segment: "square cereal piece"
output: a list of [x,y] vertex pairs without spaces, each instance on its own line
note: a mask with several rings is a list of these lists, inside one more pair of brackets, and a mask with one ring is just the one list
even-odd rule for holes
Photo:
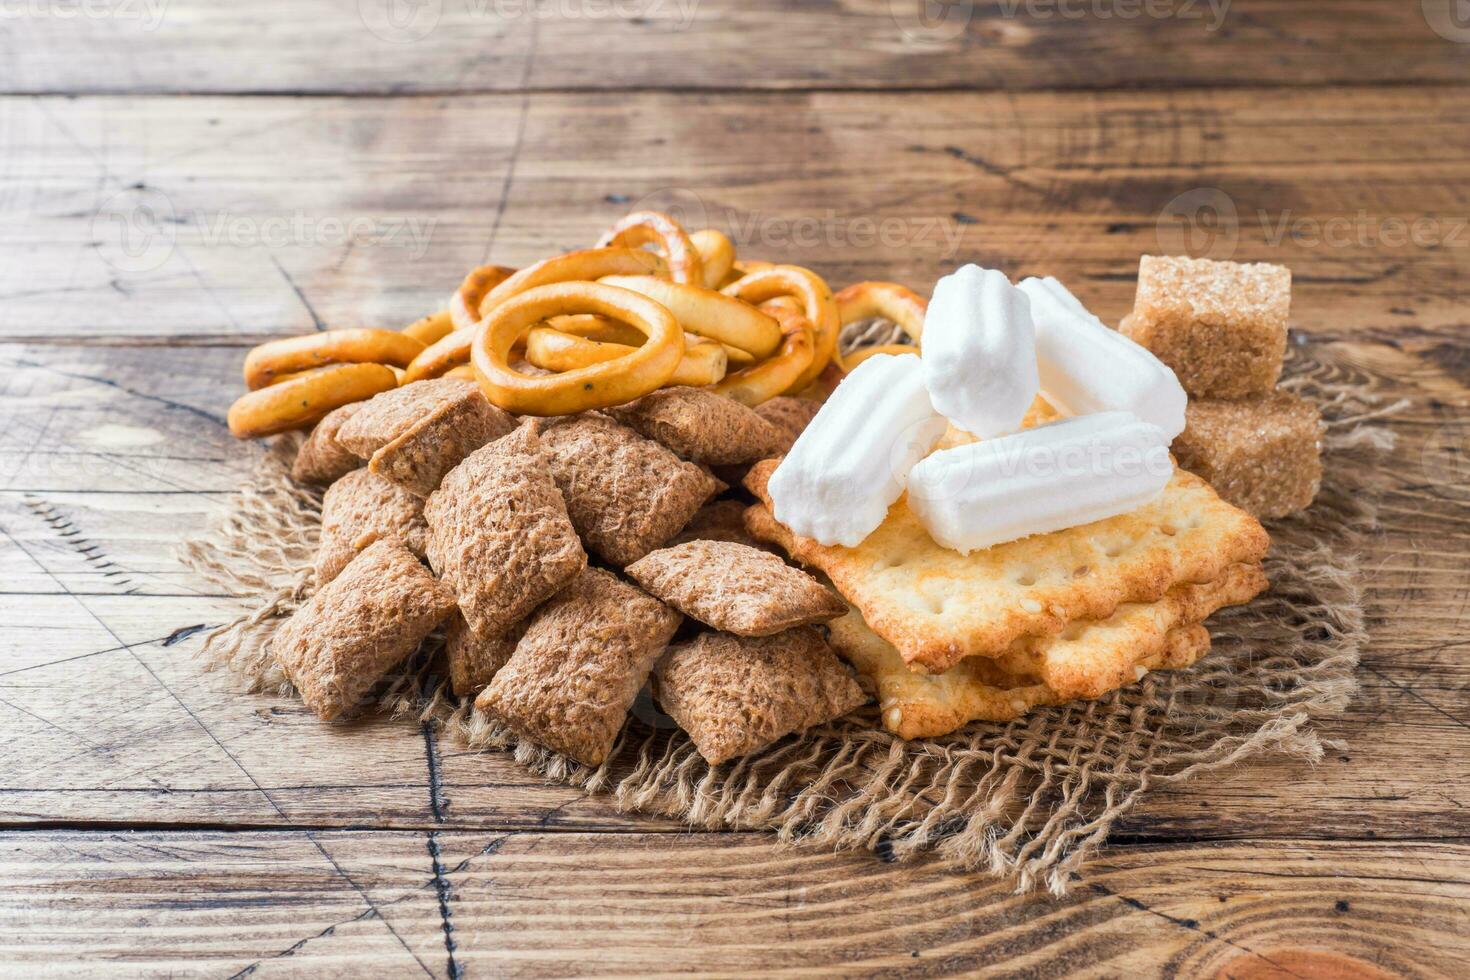
[[754,411],[763,418],[775,425],[782,431],[784,437],[779,450],[781,454],[787,453],[821,408],[823,403],[814,399],[785,396],[776,396],[754,407]]
[[652,553],[627,567],[626,573],[652,595],[698,621],[723,631],[749,637],[769,636],[796,627],[826,622],[846,613],[848,604],[819,582],[770,553],[737,543],[697,540]]
[[460,697],[473,697],[487,686],[499,670],[507,662],[524,631],[524,623],[518,624],[505,634],[493,637],[482,637],[471,630],[461,614],[452,614],[445,635],[445,650],[453,694]]
[[338,431],[337,438],[340,444],[364,459],[369,459],[381,448],[397,438],[442,404],[478,391],[478,386],[472,381],[454,378],[438,378],[414,382],[381,393],[363,403],[361,407]]
[[335,409],[322,418],[299,449],[292,468],[292,479],[301,483],[329,485],[362,465],[361,458],[337,442],[337,434],[343,424],[363,406],[366,402],[353,402]]
[[712,465],[726,465],[747,463],[781,454],[787,441],[783,431],[759,415],[755,410],[733,399],[705,389],[679,386],[657,390],[626,405],[606,410],[609,415],[645,436],[662,444],[683,458]]
[[1322,474],[1321,451],[1324,428],[1315,406],[1283,390],[1262,397],[1237,401],[1191,400],[1186,408],[1186,427],[1171,446],[1181,466],[1206,480],[1225,500],[1261,518],[1282,517],[1309,507],[1318,492]]
[[397,540],[377,540],[355,557],[340,574],[308,601],[275,634],[270,643],[272,655],[301,694],[306,704],[323,720],[332,720],[359,703],[377,682],[412,653],[420,643],[454,608],[454,593],[431,575],[422,563]]
[[448,474],[423,507],[428,529],[426,554],[432,566],[457,593],[460,609],[473,630],[483,636],[500,636],[579,574],[588,560],[533,430],[526,426],[474,452]]
[[806,626],[767,637],[749,638],[720,633],[703,633],[689,643],[673,647],[656,667],[654,685],[659,704],[692,739],[701,756],[712,766],[757,751],[784,736],[837,719],[866,702],[867,697],[817,629]]
[[476,386],[472,385],[466,390],[460,391],[443,400],[389,442],[373,453],[369,465],[372,471],[399,484],[412,493],[425,497],[437,489],[445,474],[476,449],[509,433],[517,427],[516,419],[492,404]]
[[360,551],[374,541],[384,538],[396,538],[415,555],[421,557],[426,553],[427,527],[423,514],[423,500],[365,469],[355,469],[332,484],[324,493],[322,503],[321,535],[315,562],[315,579],[318,589],[333,580]]
[[1190,397],[1204,398],[1240,398],[1269,393],[1280,376],[1285,351],[1291,284],[1291,272],[1283,266],[1259,263],[1247,264],[1178,257],[1142,256],[1134,309],[1122,326],[1123,333],[1151,351],[1173,370]]
[[770,546],[754,538],[746,528],[743,516],[747,505],[738,499],[720,498],[707,503],[697,511],[685,527],[669,542],[670,546],[698,540],[728,541],[770,551]]
[[622,567],[661,546],[682,529],[706,500],[724,487],[703,468],[681,460],[665,447],[602,414],[591,412],[569,418],[542,420],[536,423],[550,468],[566,502],[567,512],[588,547],[610,564]]
[[533,615],[509,660],[479,696],[475,707],[507,724],[520,735],[589,766],[599,766],[609,754],[632,703],[680,623],[680,615],[607,571],[589,567],[570,585]]

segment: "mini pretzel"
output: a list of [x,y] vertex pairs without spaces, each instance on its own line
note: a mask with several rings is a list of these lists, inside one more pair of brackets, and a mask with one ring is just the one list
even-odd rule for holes
[[748,303],[702,286],[667,281],[648,276],[607,276],[600,281],[640,293],[668,308],[685,330],[740,349],[760,358],[773,354],[781,342],[780,328],[774,319]]
[[515,269],[497,265],[487,265],[475,269],[468,274],[450,301],[449,310],[455,329],[470,327],[480,320],[479,308],[486,295],[494,288],[516,273]]
[[680,224],[667,214],[654,211],[640,211],[628,214],[609,229],[598,243],[598,247],[619,246],[639,247],[648,244],[658,245],[667,261],[671,277],[675,282],[703,284],[702,260],[700,251]]
[[752,272],[722,290],[724,294],[753,303],[761,303],[782,296],[792,296],[799,300],[813,332],[814,358],[791,390],[802,390],[819,376],[827,363],[835,359],[840,323],[837,305],[829,287],[819,276],[807,269],[791,265],[779,265]]
[[657,254],[640,248],[628,247],[610,247],[578,250],[543,260],[521,270],[493,288],[479,304],[478,312],[482,319],[500,304],[514,296],[538,286],[569,281],[594,281],[608,275],[649,275],[668,277],[669,265]]
[[[600,342],[547,326],[533,328],[527,335],[525,353],[526,361],[537,367],[556,372],[565,372],[594,364],[608,362],[631,353],[637,346],[614,342]],[[724,347],[717,343],[688,334],[683,358],[666,384],[699,387],[719,382],[726,375],[728,360]]]
[[433,344],[454,330],[455,326],[450,311],[446,309],[427,316],[403,328],[400,332],[419,341],[426,346]]
[[[660,304],[632,291],[593,282],[576,281],[535,287],[497,306],[472,340],[472,361],[482,390],[493,404],[511,413],[542,416],[567,415],[629,402],[666,384],[677,368],[684,351],[683,333],[673,315]],[[546,377],[529,377],[510,368],[508,358],[517,341],[535,325],[556,315],[594,313],[619,320],[640,330],[648,338],[644,345],[617,359]]]
[[227,420],[232,435],[241,439],[272,435],[313,425],[331,411],[343,405],[364,400],[397,386],[397,379],[392,369],[381,364],[358,363],[333,365],[297,374],[278,383],[245,394],[230,407]]
[[700,254],[702,266],[702,284],[711,289],[719,289],[732,269],[736,254],[735,246],[727,236],[716,229],[707,228],[693,232],[690,236],[691,241]]
[[895,355],[910,354],[919,354],[920,350],[916,346],[905,344],[886,344],[863,348],[841,358],[841,367],[845,373],[850,373],[854,370],[863,362],[873,356],[881,354]]
[[916,343],[920,342],[927,305],[925,300],[904,286],[892,282],[868,281],[850,285],[839,292],[835,298],[839,311],[840,325],[844,327],[856,322],[880,317],[894,322]]
[[815,358],[814,332],[808,319],[801,313],[788,308],[786,304],[773,302],[763,305],[762,309],[776,318],[781,325],[784,340],[777,353],[765,361],[729,374],[712,388],[716,391],[749,406],[755,406],[793,389],[809,369]]
[[424,350],[424,345],[413,337],[397,331],[373,328],[356,328],[328,331],[267,342],[250,351],[244,363],[244,381],[251,390],[261,389],[289,375],[335,363],[370,363],[405,366]]

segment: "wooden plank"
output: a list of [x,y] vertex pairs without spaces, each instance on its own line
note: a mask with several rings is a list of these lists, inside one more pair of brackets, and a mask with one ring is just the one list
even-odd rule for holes
[[[172,555],[180,536],[200,528],[242,476],[255,448],[233,442],[216,422],[235,392],[240,348],[0,347],[9,402],[12,433],[48,430],[56,437],[53,469],[29,472],[23,490],[0,494],[0,566],[12,595],[0,596],[0,644],[9,676],[0,676],[0,709],[18,733],[6,754],[15,776],[0,780],[0,808],[6,823],[118,821],[127,823],[433,827],[540,828],[677,829],[679,824],[618,815],[606,801],[542,782],[503,756],[471,754],[440,744],[438,813],[430,792],[423,734],[410,723],[376,720],[349,726],[321,726],[295,701],[232,694],[219,676],[200,677],[191,660],[199,634],[163,646],[172,633],[229,620],[238,606],[208,593]],[[1409,398],[1409,408],[1385,422],[1401,440],[1385,467],[1384,530],[1371,542],[1365,578],[1374,637],[1359,678],[1363,689],[1344,717],[1323,722],[1322,736],[1342,743],[1315,769],[1298,760],[1267,759],[1193,785],[1159,790],[1116,828],[1127,839],[1243,838],[1278,833],[1285,824],[1301,836],[1432,836],[1461,834],[1470,781],[1470,736],[1462,713],[1470,669],[1456,644],[1470,619],[1462,572],[1470,523],[1463,514],[1463,457],[1455,454],[1470,423],[1469,377],[1451,356],[1453,332],[1368,333],[1318,349],[1385,399]],[[135,433],[93,469],[67,457],[92,453],[98,430]],[[217,491],[201,497],[140,483],[139,472]],[[181,475],[142,455],[161,447],[187,459]],[[109,579],[106,561],[120,566],[129,585]],[[13,454],[33,450],[33,439],[13,445]],[[113,483],[151,488],[110,492]],[[53,724],[96,744],[60,735]]]
[[1008,886],[927,864],[907,865],[779,847],[756,835],[629,835],[438,833],[431,842],[424,833],[86,833],[44,831],[0,834],[0,962],[9,971],[47,977],[64,963],[68,975],[132,975],[174,968],[229,973],[369,974],[667,976],[694,971],[724,975],[971,975],[1326,976],[1356,965],[1363,976],[1454,976],[1470,961],[1470,849],[1462,844],[1353,844],[1283,840],[1227,845],[1113,849],[1092,863],[1067,899],[1010,894]]
[[1304,329],[1338,334],[1464,327],[1463,282],[1470,269],[1470,105],[1461,89],[1365,88],[1271,94],[1237,91],[892,95],[851,93],[765,95],[561,94],[379,100],[298,98],[0,99],[0,132],[10,150],[0,168],[0,200],[17,220],[0,223],[0,337],[51,343],[235,343],[329,326],[405,323],[440,305],[467,269],[488,259],[515,265],[591,242],[617,215],[651,205],[730,231],[745,254],[811,265],[837,285],[865,278],[895,278],[922,290],[961,260],[1060,277],[1110,321],[1129,308],[1139,253],[1183,251],[1287,263],[1296,274],[1295,320]]
[[841,4],[791,4],[768,0],[439,0],[398,8],[382,0],[269,0],[244,7],[198,0],[139,0],[89,5],[18,5],[6,13],[7,58],[0,70],[0,90],[11,92],[345,92],[384,94],[539,88],[577,89],[918,88],[1004,89],[1223,86],[1463,80],[1467,60],[1463,34],[1446,15],[1431,23],[1419,4],[1353,0],[1329,4],[1264,0],[1167,0],[1149,3],[1040,0],[966,0],[927,7],[913,0],[850,0]]

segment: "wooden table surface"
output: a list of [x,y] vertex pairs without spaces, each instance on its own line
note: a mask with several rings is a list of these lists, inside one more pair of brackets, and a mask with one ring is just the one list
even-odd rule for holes
[[[1470,390],[1470,28],[1447,1],[955,0],[925,10],[917,0],[266,0],[248,5],[195,0],[38,0],[0,5],[0,964],[8,973],[182,976],[861,973],[1066,975],[1463,976],[1470,970]],[[730,230],[746,254],[810,264],[836,283],[892,277],[921,289],[962,260],[1063,279],[1110,321],[1128,309],[1140,253],[1183,252],[1287,263],[1294,271],[1293,332],[1386,399],[1404,398],[1363,586],[1372,629],[1352,707],[1320,727],[1332,748],[1318,764],[1273,757],[1146,798],[1066,899],[1018,895],[990,879],[860,855],[793,852],[760,833],[695,833],[541,781],[502,756],[468,754],[405,721],[323,727],[295,701],[235,694],[192,662],[203,633],[241,608],[181,567],[174,548],[227,501],[259,447],[231,440],[222,423],[246,348],[260,340],[328,327],[403,324],[436,307],[466,269],[489,258],[511,265],[589,242],[617,215],[645,204]]]

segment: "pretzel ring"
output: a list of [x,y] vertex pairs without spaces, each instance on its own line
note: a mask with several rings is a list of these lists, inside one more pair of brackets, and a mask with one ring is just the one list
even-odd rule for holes
[[414,338],[426,346],[434,343],[446,336],[455,329],[450,310],[446,309],[422,318],[403,328],[400,332]]
[[[637,346],[616,342],[599,342],[548,326],[531,328],[526,338],[525,360],[534,366],[557,372],[564,372],[599,363],[604,363],[630,354]],[[725,350],[722,345],[688,334],[683,358],[666,384],[697,387],[716,383],[726,375],[728,361]]]
[[655,253],[639,248],[614,247],[577,250],[540,261],[519,271],[494,287],[479,304],[478,313],[482,319],[500,304],[514,296],[538,286],[569,281],[594,281],[608,275],[649,275],[668,277],[668,264]]
[[633,347],[641,346],[646,338],[637,329],[615,320],[592,314],[580,314],[550,318],[548,325],[563,333],[590,340],[606,343],[615,343]]
[[390,367],[373,363],[353,363],[332,365],[301,373],[270,386],[249,392],[236,400],[229,410],[227,419],[230,432],[238,439],[255,438],[307,427],[314,424],[336,407],[366,399],[397,386],[397,377]]
[[[535,287],[499,305],[472,339],[472,362],[482,390],[493,404],[515,414],[555,416],[623,404],[660,388],[672,377],[684,352],[683,333],[673,315],[658,303],[631,291],[593,282],[565,282]],[[618,359],[546,377],[531,377],[512,370],[507,360],[516,342],[534,326],[555,315],[594,313],[625,322],[646,334],[647,342]]]
[[468,274],[449,302],[449,311],[455,328],[465,328],[473,325],[480,319],[479,308],[486,295],[494,288],[515,274],[517,270],[500,265],[486,265],[475,269]]
[[779,265],[752,272],[721,290],[724,294],[753,303],[761,303],[780,296],[791,296],[799,300],[813,331],[814,357],[793,390],[804,388],[819,376],[827,363],[835,360],[840,322],[838,308],[830,289],[822,279],[810,270],[795,265]]
[[732,270],[736,255],[735,246],[725,234],[712,227],[693,232],[690,236],[691,241],[699,253],[702,266],[702,284],[707,288],[718,290]]
[[920,354],[919,348],[908,344],[895,343],[868,347],[855,351],[841,359],[841,367],[845,373],[851,373],[859,365],[870,357],[880,354],[900,355],[905,354]]
[[657,244],[667,261],[671,277],[674,281],[684,283],[704,283],[701,254],[683,227],[669,215],[654,211],[639,211],[628,214],[613,225],[598,242],[598,247],[621,246],[639,247],[648,244]]
[[698,285],[672,282],[647,276],[607,276],[600,281],[637,292],[663,305],[675,316],[685,330],[746,351],[758,358],[766,357],[776,350],[782,339],[779,325],[771,316],[740,300]]
[[244,379],[248,388],[255,390],[268,386],[288,375],[334,363],[374,363],[401,366],[409,365],[425,348],[419,340],[398,331],[373,328],[354,328],[328,331],[267,342],[250,351],[244,363]]
[[799,380],[810,368],[815,359],[814,332],[809,321],[803,314],[786,308],[784,304],[768,304],[763,308],[780,322],[783,335],[783,343],[775,355],[750,367],[731,373],[714,386],[713,390],[749,406],[755,406],[795,388]]
[[851,285],[838,292],[835,298],[839,311],[840,326],[844,327],[862,320],[881,318],[894,322],[916,343],[920,342],[927,305],[925,300],[906,287],[892,282],[868,281]]

